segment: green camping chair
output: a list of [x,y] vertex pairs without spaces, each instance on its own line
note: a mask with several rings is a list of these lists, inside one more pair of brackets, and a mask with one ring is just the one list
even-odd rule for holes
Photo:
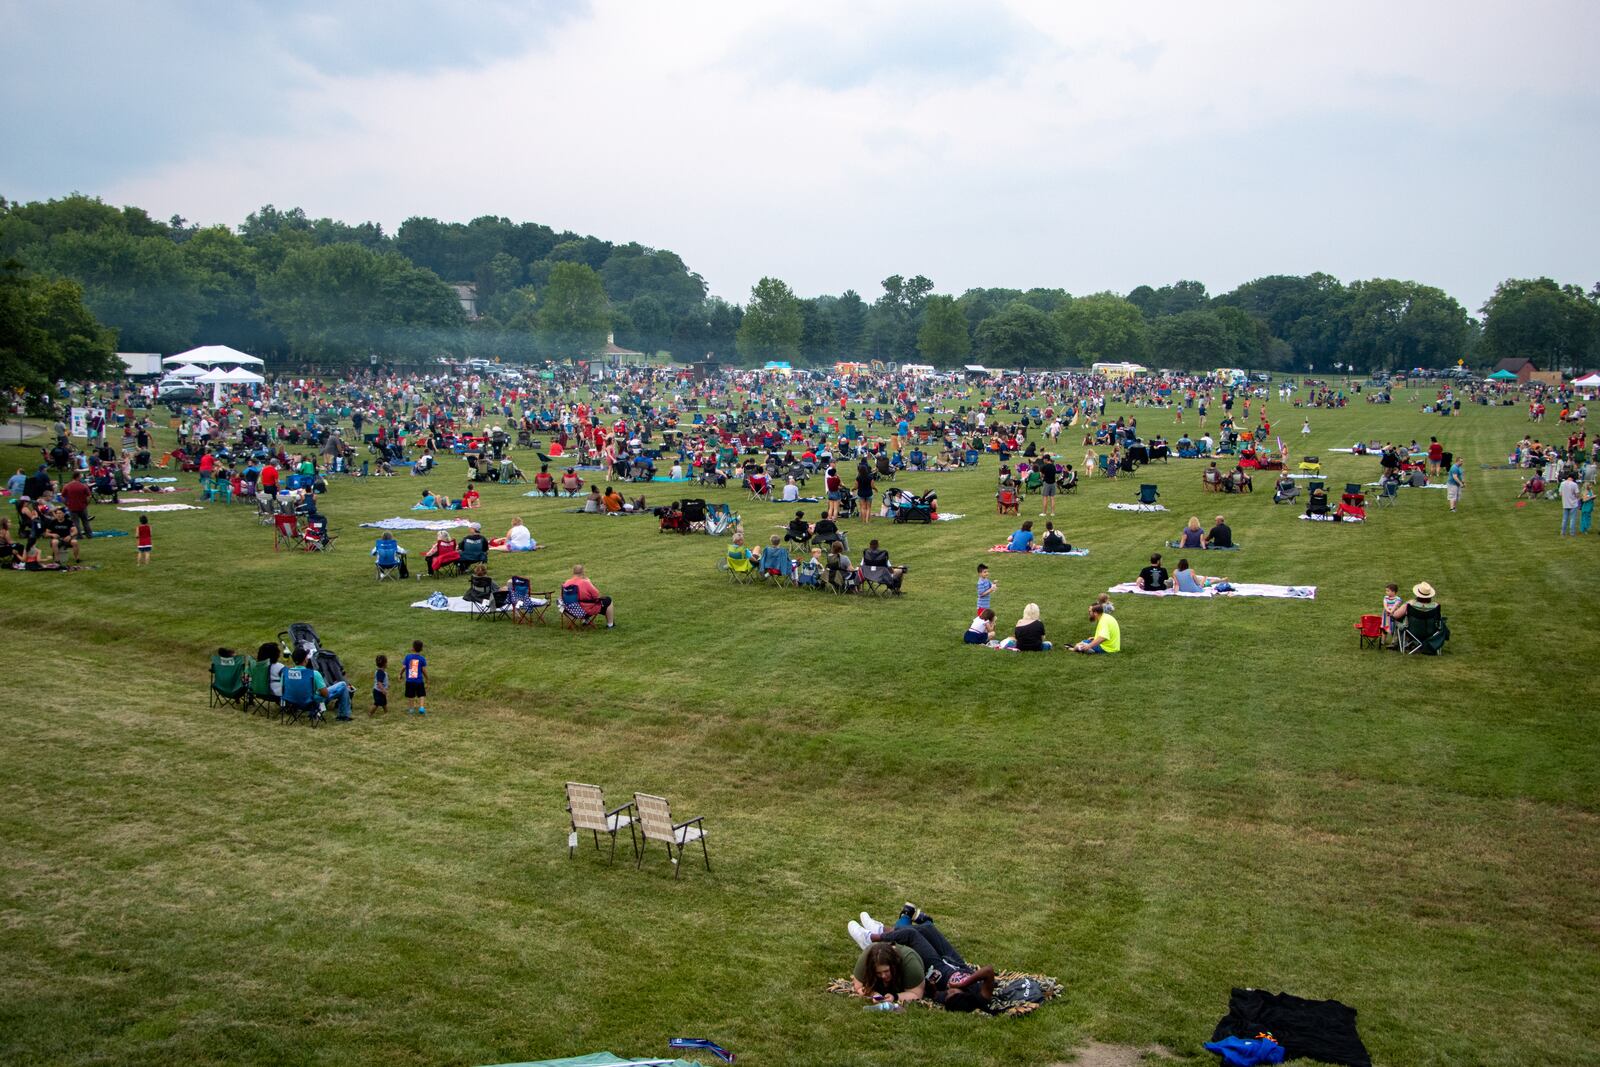
[[250,693],[248,672],[253,661],[250,657],[243,655],[220,656],[213,655],[210,666],[209,707],[231,706],[244,711],[246,697]]
[[271,693],[270,674],[271,662],[266,660],[252,660],[248,671],[249,681],[249,688],[243,704],[243,711],[259,711],[263,714],[277,714],[279,710],[279,700]]

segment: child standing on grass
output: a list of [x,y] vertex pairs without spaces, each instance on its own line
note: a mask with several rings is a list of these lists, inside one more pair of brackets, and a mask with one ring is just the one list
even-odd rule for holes
[[410,704],[409,711],[426,716],[425,702],[426,692],[427,663],[423,655],[423,643],[420,639],[412,642],[412,652],[403,659],[403,674],[405,682],[405,696]]
[[990,600],[997,583],[989,578],[987,565],[979,564],[977,568],[977,608],[979,612],[991,606]]
[[369,716],[387,708],[388,677],[387,672],[387,656],[383,654],[376,655],[372,692],[372,707]]
[[144,566],[148,564],[153,546],[153,539],[151,527],[147,515],[141,515],[136,533],[137,556],[138,566]]
[[1394,612],[1402,605],[1402,600],[1399,594],[1399,586],[1395,583],[1388,583],[1386,587],[1386,591],[1382,603],[1381,628],[1386,644],[1392,644],[1394,637]]

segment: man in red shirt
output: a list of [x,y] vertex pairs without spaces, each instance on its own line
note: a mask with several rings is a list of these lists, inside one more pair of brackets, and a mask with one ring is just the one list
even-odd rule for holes
[[597,589],[587,578],[583,564],[576,564],[573,568],[573,576],[563,584],[563,589],[572,588],[576,589],[578,603],[587,615],[592,616],[605,614],[607,629],[614,627],[614,610],[611,598],[600,595]]
[[74,472],[71,479],[61,490],[61,495],[71,518],[83,538],[93,538],[87,509],[91,500],[91,492],[89,486],[83,482],[81,472]]
[[279,479],[279,473],[277,467],[272,461],[268,460],[261,468],[259,480],[262,491],[270,496],[275,495]]

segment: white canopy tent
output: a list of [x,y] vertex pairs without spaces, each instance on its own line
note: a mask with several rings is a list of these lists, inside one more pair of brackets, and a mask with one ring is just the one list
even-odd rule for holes
[[223,345],[206,345],[164,358],[163,363],[168,365],[177,364],[190,364],[202,366],[231,365],[235,366],[246,365],[260,366],[265,364],[262,359]]
[[1600,373],[1593,372],[1575,380],[1571,383],[1576,388],[1587,390],[1600,389]]
[[229,385],[263,384],[264,380],[262,376],[239,367],[224,369],[219,366],[215,366],[194,379],[196,384],[209,384],[213,386],[213,405],[220,405],[223,387]]
[[184,379],[197,379],[209,372],[193,364],[185,364],[168,372],[168,377]]

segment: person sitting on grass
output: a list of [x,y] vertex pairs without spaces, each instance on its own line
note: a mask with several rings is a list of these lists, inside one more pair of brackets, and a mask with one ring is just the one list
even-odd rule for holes
[[1011,535],[1007,545],[1007,551],[1014,552],[1032,552],[1034,537],[1031,520],[1023,522],[1020,528]]
[[889,928],[863,911],[860,922],[850,921],[846,931],[862,952],[852,972],[852,991],[877,1003],[902,1003],[927,998],[951,1011],[974,1011],[990,1004],[996,982],[996,971],[990,966],[974,967],[966,962],[931,919],[908,903],[893,928]]
[[605,512],[603,498],[597,485],[591,484],[590,488],[582,509],[584,514],[596,514]]
[[608,485],[602,497],[602,505],[605,513],[610,514],[621,513],[624,509],[624,497],[612,485]]
[[594,585],[587,577],[583,564],[574,564],[572,575],[562,586],[563,590],[570,587],[576,591],[578,603],[589,616],[605,615],[607,629],[614,628],[615,624],[613,601],[609,596],[602,596]]
[[1138,588],[1148,591],[1161,591],[1168,588],[1169,575],[1166,569],[1161,564],[1162,557],[1160,553],[1154,553],[1150,558],[1150,564],[1141,570],[1137,579]]
[[1040,544],[1040,551],[1046,553],[1067,553],[1072,551],[1072,546],[1054,526],[1053,522],[1047,520],[1046,527],[1046,532]]
[[537,546],[535,541],[521,517],[514,517],[505,539],[505,549],[512,552],[533,551]]
[[1220,591],[1226,591],[1232,587],[1226,578],[1206,577],[1193,571],[1187,558],[1181,558],[1173,575],[1173,586],[1176,591],[1183,593],[1200,593],[1209,588],[1216,588]]
[[1120,652],[1120,627],[1112,613],[1106,610],[1106,606],[1097,602],[1089,607],[1089,619],[1095,626],[1095,631],[1092,637],[1075,645],[1074,650],[1081,653],[1094,654],[1107,654]]
[[1002,641],[999,647],[1024,652],[1040,652],[1053,650],[1052,644],[1045,639],[1045,628],[1040,617],[1040,609],[1036,603],[1030,603],[1024,607],[1023,614],[1014,627],[1013,636]]
[[1204,547],[1204,533],[1200,521],[1197,516],[1191,516],[1181,534],[1177,547],[1184,549],[1198,550]]
[[977,614],[964,632],[963,641],[967,644],[993,645],[998,644],[994,636],[995,624],[995,612],[990,608],[984,608],[979,610]]
[[1223,515],[1216,515],[1214,526],[1207,532],[1203,540],[1203,547],[1210,549],[1230,549],[1235,547],[1233,542],[1231,529],[1227,524]]
[[456,509],[461,510],[473,509],[479,507],[480,494],[470,483],[466,488],[462,496],[454,505]]

